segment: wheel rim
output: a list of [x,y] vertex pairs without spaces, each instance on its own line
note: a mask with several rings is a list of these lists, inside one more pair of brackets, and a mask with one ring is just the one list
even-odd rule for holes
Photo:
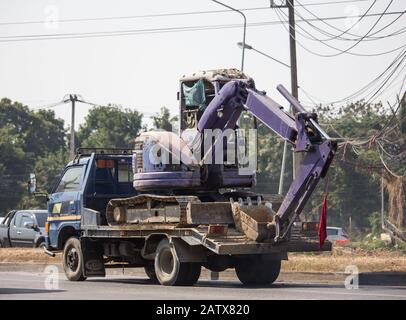
[[66,264],[69,268],[72,271],[76,271],[79,264],[79,257],[78,252],[75,248],[71,248],[68,252],[66,256]]
[[164,248],[166,249],[162,250],[159,256],[159,266],[163,274],[170,275],[172,272],[174,268],[174,260],[173,255],[170,249],[168,248]]

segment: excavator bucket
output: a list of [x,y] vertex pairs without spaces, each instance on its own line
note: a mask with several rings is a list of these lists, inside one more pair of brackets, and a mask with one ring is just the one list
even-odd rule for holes
[[271,242],[275,233],[267,226],[272,226],[271,223],[274,218],[275,212],[265,204],[253,205],[242,205],[237,202],[232,203],[232,209],[233,217],[235,224],[236,228],[239,232],[243,233],[251,240],[259,242]]

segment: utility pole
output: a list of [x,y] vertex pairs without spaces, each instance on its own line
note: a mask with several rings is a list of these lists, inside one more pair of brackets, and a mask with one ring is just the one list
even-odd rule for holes
[[79,101],[78,100],[78,98],[76,94],[70,94],[69,97],[69,99],[64,99],[64,101],[65,103],[69,101],[71,102],[72,109],[71,110],[71,120],[70,139],[70,157],[72,160],[75,156],[75,109],[75,102]]
[[[280,4],[275,4],[273,0],[271,0],[271,7],[276,9],[283,8],[288,8],[289,32],[290,56],[291,84],[291,92],[294,97],[298,100],[298,91],[297,68],[296,45],[295,23],[294,4],[294,0],[285,0]],[[287,141],[285,141],[284,144],[280,178],[278,194],[283,194],[283,186],[285,166],[286,161],[287,145]],[[297,171],[300,165],[302,159],[302,155],[298,153],[293,153],[292,161],[293,169],[293,179],[295,179]],[[295,110],[291,105],[290,112]]]
[[295,23],[294,4],[294,0],[286,0],[287,2],[289,20],[290,46],[290,56],[291,78],[291,85],[292,95],[298,100],[298,91],[297,68],[296,45]]

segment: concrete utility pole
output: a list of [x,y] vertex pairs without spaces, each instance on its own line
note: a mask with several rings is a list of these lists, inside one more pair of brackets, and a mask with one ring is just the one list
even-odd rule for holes
[[[275,4],[273,0],[271,0],[271,8],[288,8],[289,32],[290,54],[291,83],[291,92],[294,97],[298,100],[298,90],[297,69],[296,46],[295,20],[294,7],[294,0],[286,0],[281,4]],[[282,161],[281,168],[281,173],[278,193],[281,194],[283,193],[283,186],[285,166],[286,160],[287,147],[287,143],[285,140],[284,144]],[[296,173],[299,167],[302,160],[302,155],[298,153],[293,153],[292,161],[293,163],[293,178],[296,178]],[[291,107],[291,111],[296,109]]]
[[78,100],[78,98],[76,94],[70,94],[69,97],[69,99],[65,99],[64,101],[65,103],[69,101],[71,102],[72,109],[71,116],[71,121],[70,140],[70,158],[73,159],[75,155],[75,109],[75,102],[79,101]]

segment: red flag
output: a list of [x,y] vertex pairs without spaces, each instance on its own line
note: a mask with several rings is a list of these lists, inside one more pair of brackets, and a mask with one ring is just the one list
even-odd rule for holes
[[327,194],[326,192],[324,196],[322,210],[319,223],[318,233],[320,246],[321,249],[327,237]]

